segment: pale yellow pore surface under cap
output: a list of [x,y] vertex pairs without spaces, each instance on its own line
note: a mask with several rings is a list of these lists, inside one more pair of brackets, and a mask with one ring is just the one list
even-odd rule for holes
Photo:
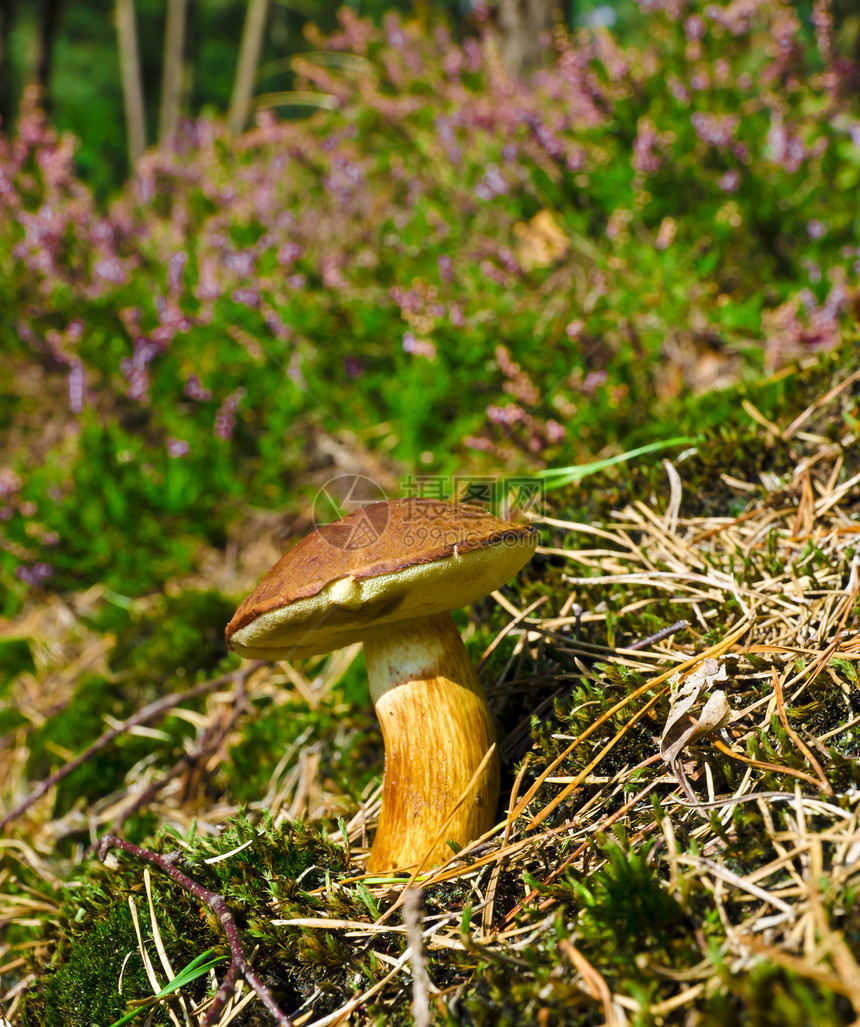
[[532,556],[538,540],[536,535],[503,540],[497,544],[458,553],[437,561],[409,566],[401,570],[364,579],[345,577],[334,580],[315,595],[263,614],[233,634],[230,640],[231,647],[243,656],[269,660],[299,658],[326,653],[363,639],[370,628],[463,607],[499,588],[518,572]]

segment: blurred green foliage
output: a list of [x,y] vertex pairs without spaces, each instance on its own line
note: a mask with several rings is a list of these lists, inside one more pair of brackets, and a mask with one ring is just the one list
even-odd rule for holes
[[746,388],[765,369],[777,377],[761,394],[778,403],[780,373],[791,361],[856,341],[860,220],[843,196],[860,186],[860,113],[837,35],[773,0],[751,10],[680,0],[677,14],[644,4],[614,31],[592,27],[556,33],[555,58],[529,80],[512,80],[500,67],[493,32],[457,41],[441,20],[402,21],[390,13],[381,28],[345,9],[331,36],[309,29],[304,58],[290,65],[297,85],[335,107],[292,122],[263,113],[258,127],[233,140],[219,120],[188,122],[175,146],[147,153],[126,189],[108,206],[96,200],[76,171],[74,139],[57,133],[26,98],[17,137],[0,141],[5,187],[0,209],[0,390],[9,400],[3,422],[1,610],[12,614],[35,588],[78,589],[97,581],[131,597],[197,567],[203,547],[222,548],[241,510],[308,506],[330,460],[319,440],[334,435],[360,468],[382,462],[390,475],[508,472],[581,462],[591,456],[721,424],[732,409]]
[[[110,680],[96,674],[84,674],[78,682],[74,694],[61,715],[53,717],[30,733],[28,740],[27,772],[34,779],[44,779],[57,766],[64,764],[70,757],[81,752],[104,732],[104,717],[121,715],[126,707],[124,697]],[[117,741],[123,755],[118,756],[116,746],[103,749],[70,774],[56,787],[55,812],[60,816],[68,812],[80,798],[91,799],[107,794],[122,783],[128,767],[147,756],[153,749],[152,739],[126,736]]]
[[7,639],[0,641],[0,698],[4,695],[9,685],[19,673],[36,671],[30,646],[27,639],[23,638],[16,639]]
[[156,683],[156,694],[164,691],[162,682],[168,677],[178,677],[190,685],[200,673],[210,673],[227,655],[223,627],[233,614],[234,604],[219,592],[212,590],[203,591],[187,589],[173,595],[160,596],[155,606],[142,613],[133,612],[127,615],[127,623],[117,631],[117,640],[110,657],[111,669],[118,672],[131,671]]

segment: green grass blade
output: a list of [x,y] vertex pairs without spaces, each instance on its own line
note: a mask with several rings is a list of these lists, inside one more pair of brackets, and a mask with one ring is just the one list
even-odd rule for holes
[[589,475],[634,458],[674,446],[695,444],[701,441],[701,437],[678,437],[648,444],[615,456],[583,465],[560,468],[549,468],[535,471],[536,476],[546,479],[546,490],[557,488],[576,482]]
[[113,1023],[109,1027],[119,1027],[132,1021],[141,1013],[147,1010],[160,999],[173,992],[178,990],[204,974],[213,967],[224,960],[227,956],[221,956],[208,959],[215,950],[211,948],[199,955],[185,967],[155,995],[143,1003],[137,1008]]

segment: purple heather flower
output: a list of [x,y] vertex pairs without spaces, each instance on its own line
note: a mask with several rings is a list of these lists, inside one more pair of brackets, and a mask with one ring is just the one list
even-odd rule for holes
[[514,254],[508,247],[500,247],[498,254],[499,259],[505,269],[512,274],[516,274],[521,271],[521,267]]
[[491,440],[477,436],[466,436],[463,441],[464,445],[468,448],[481,451],[488,451],[494,449],[495,445]]
[[224,267],[231,271],[235,272],[241,277],[247,277],[252,275],[254,268],[254,255],[249,251],[241,251],[239,252],[229,252],[223,256],[223,261]]
[[411,331],[407,331],[403,336],[402,347],[404,351],[410,354],[423,357],[429,360],[435,359],[436,355],[436,348],[432,341],[425,339],[418,339]]
[[676,74],[670,74],[667,79],[667,85],[674,98],[680,103],[686,105],[690,104],[690,93],[681,79]]
[[171,256],[168,262],[167,273],[167,279],[168,289],[172,292],[177,292],[181,290],[183,282],[184,270],[186,264],[188,260],[188,254],[184,251],[179,251]]
[[822,275],[821,268],[818,263],[807,258],[803,257],[800,261],[801,264],[807,272],[809,279],[813,284],[817,284],[821,281]]
[[728,169],[721,177],[719,181],[720,188],[727,193],[732,193],[736,191],[740,182],[740,175],[738,169]]
[[159,344],[143,336],[138,336],[134,341],[134,349],[132,357],[121,358],[120,368],[129,382],[128,394],[131,399],[144,400],[147,396],[149,385],[147,366],[162,349]]
[[244,289],[235,289],[231,297],[234,302],[253,307],[259,306],[260,302],[260,296],[257,290],[244,288]]
[[691,122],[699,137],[705,142],[719,148],[724,148],[729,146],[733,139],[740,120],[739,116],[735,114],[720,115],[701,112],[696,112],[691,117]]
[[129,382],[128,395],[130,399],[141,400],[145,399],[148,393],[149,385],[149,377],[144,369],[134,367],[131,361],[127,359],[121,360],[121,369]]
[[684,4],[684,0],[640,0],[640,6],[646,10],[663,10],[672,21],[678,21],[682,12]]
[[69,372],[68,381],[68,393],[70,409],[74,413],[79,413],[84,409],[86,380],[83,366],[80,361],[76,361],[72,365]]
[[821,55],[825,62],[831,62],[833,54],[832,41],[833,17],[830,0],[814,0],[811,16],[811,20],[815,28],[816,39]]
[[406,43],[404,35],[400,26],[399,20],[392,18],[386,19],[387,36],[389,44],[396,48],[403,48]]
[[469,72],[473,73],[477,72],[482,68],[483,60],[481,50],[477,41],[472,37],[468,37],[464,40],[462,49],[466,59],[466,67]]
[[185,457],[190,451],[190,446],[187,441],[178,439],[172,437],[167,439],[167,448],[169,456],[173,458],[178,458]]
[[302,248],[297,243],[290,241],[280,247],[277,253],[277,261],[283,268],[291,264],[302,255]]
[[8,497],[16,494],[20,491],[22,484],[20,477],[10,468],[0,468],[0,497]]
[[506,427],[510,427],[524,421],[526,417],[525,411],[518,404],[510,403],[503,407],[492,405],[488,406],[486,411],[489,420],[493,423]]
[[216,415],[214,432],[216,436],[225,441],[231,440],[235,428],[236,418],[235,413],[243,398],[247,395],[247,391],[244,387],[240,387],[227,397],[223,402]]
[[634,141],[632,163],[635,170],[648,174],[654,174],[660,167],[661,160],[656,148],[659,138],[656,126],[649,117],[641,117],[637,126],[637,135]]
[[341,289],[345,287],[347,283],[338,265],[338,261],[335,257],[329,256],[323,256],[320,262],[320,271],[323,284],[326,288],[333,289]]
[[484,178],[475,189],[475,194],[481,199],[490,200],[497,196],[506,194],[509,190],[508,184],[500,170],[497,164],[492,163],[486,166]]
[[582,386],[583,391],[590,394],[594,392],[605,384],[607,380],[607,373],[603,370],[598,371],[592,371],[587,374]]
[[186,381],[184,387],[184,393],[191,399],[202,402],[212,399],[212,392],[207,388],[203,387],[197,375],[191,375]]
[[97,261],[93,269],[94,276],[113,284],[123,284],[126,280],[126,274],[119,260],[114,257]]
[[49,578],[53,575],[54,569],[50,564],[42,562],[38,562],[30,566],[20,565],[16,569],[15,573],[18,578],[33,587],[39,587]]
[[553,419],[548,419],[545,426],[547,439],[551,444],[558,444],[563,440],[566,430],[560,423]]

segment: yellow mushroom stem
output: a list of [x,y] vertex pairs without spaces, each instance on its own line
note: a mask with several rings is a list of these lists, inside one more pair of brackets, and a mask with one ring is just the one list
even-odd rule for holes
[[413,867],[421,860],[428,869],[452,855],[448,840],[462,847],[489,830],[495,821],[499,791],[499,759],[495,751],[431,852],[430,847],[496,738],[485,695],[451,615],[447,612],[401,622],[368,632],[364,641],[371,694],[383,734],[385,757],[382,805],[378,829],[366,868],[373,873]]

